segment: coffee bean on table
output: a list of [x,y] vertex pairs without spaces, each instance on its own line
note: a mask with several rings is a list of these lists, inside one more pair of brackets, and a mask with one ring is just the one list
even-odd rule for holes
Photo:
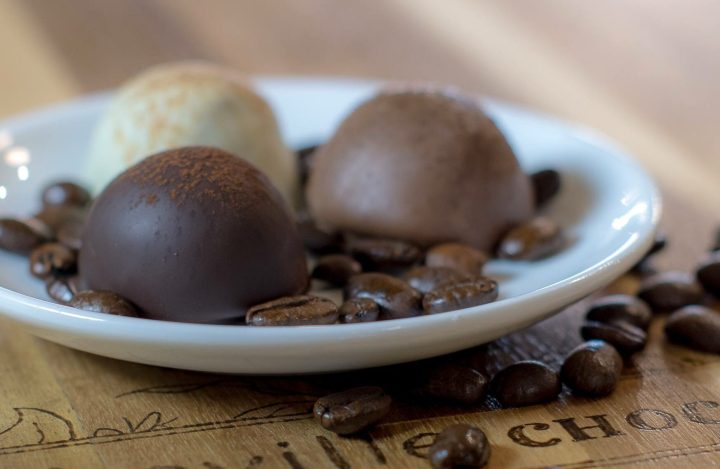
[[482,468],[488,463],[491,452],[491,447],[484,432],[478,428],[465,424],[457,424],[449,427],[438,434],[429,449],[429,458],[433,468],[438,469],[471,468]]
[[530,177],[534,194],[535,204],[537,208],[541,208],[545,205],[558,194],[561,188],[561,177],[559,172],[554,170],[549,169],[533,173]]
[[720,250],[711,253],[701,262],[696,271],[696,277],[698,281],[706,291],[716,297],[720,298]]
[[637,264],[632,269],[633,272],[644,275],[649,274],[654,274],[655,272],[651,260],[655,255],[663,250],[667,247],[668,241],[667,235],[665,233],[658,231],[655,235],[653,243],[649,250]]
[[565,234],[559,225],[551,219],[546,217],[537,217],[509,231],[501,240],[498,250],[498,257],[505,259],[520,260],[538,260],[556,253],[562,249],[565,244]]
[[349,254],[361,263],[364,270],[370,271],[377,270],[383,271],[411,266],[419,261],[422,255],[421,251],[415,246],[406,242],[397,240],[373,238],[347,237],[345,241],[345,252]]
[[487,254],[470,246],[459,243],[445,243],[432,247],[426,254],[425,264],[430,267],[436,267],[451,268],[468,274],[481,275],[484,266],[488,260]]
[[344,290],[345,299],[362,298],[369,298],[376,302],[380,309],[380,319],[396,319],[421,315],[421,294],[412,288],[401,279],[380,273],[363,273],[350,278]]
[[127,300],[112,292],[105,291],[85,290],[87,291],[78,292],[68,305],[76,308],[89,311],[114,315],[132,317],[138,317],[139,313],[136,307]]
[[46,243],[39,246],[32,251],[30,255],[30,273],[37,278],[44,279],[51,276],[55,276],[66,275],[75,271],[77,267],[77,253],[73,250],[62,244],[58,243]]
[[424,312],[428,314],[433,314],[462,309],[489,303],[495,301],[498,296],[498,285],[496,281],[485,277],[478,277],[473,280],[441,286],[427,293],[423,298],[422,302]]
[[562,388],[558,373],[544,363],[532,360],[516,362],[499,371],[492,380],[490,386],[490,393],[505,407],[514,407],[525,406],[543,403],[556,400]]
[[61,276],[57,277],[52,277],[47,279],[46,284],[46,293],[55,301],[62,304],[70,304],[78,292],[77,277],[73,276]]
[[352,389],[328,395],[317,400],[313,409],[314,417],[324,428],[337,434],[344,435],[356,433],[374,424],[383,418],[390,411],[392,399],[381,388],[373,386],[367,386]]
[[327,282],[334,286],[340,287],[345,285],[350,277],[362,272],[362,265],[350,256],[339,254],[332,254],[320,258],[310,274],[313,278]]
[[471,280],[474,276],[452,268],[444,267],[416,266],[406,272],[402,277],[411,287],[424,294],[441,286],[454,283],[459,283],[464,281]]
[[342,234],[334,232],[328,232],[319,228],[310,215],[306,212],[300,212],[297,217],[296,224],[301,238],[306,248],[311,252],[319,255],[340,252],[342,245]]
[[671,341],[683,345],[699,351],[720,354],[720,313],[706,307],[694,305],[682,308],[672,313],[667,319],[665,327],[666,334]]
[[607,323],[611,323],[619,321],[624,321],[642,329],[647,330],[650,324],[652,317],[652,313],[648,305],[642,300],[634,296],[621,294],[602,297],[594,301],[590,306],[586,314],[586,320]]
[[638,294],[638,297],[646,302],[654,312],[669,312],[691,304],[700,304],[703,300],[703,292],[700,286],[691,275],[684,272],[674,271],[667,271],[648,277],[642,281]]
[[434,365],[428,370],[420,390],[421,394],[437,398],[450,400],[469,404],[479,402],[484,398],[488,383],[487,378],[480,372],[472,368],[462,365],[446,363]]
[[72,182],[57,182],[46,187],[42,194],[42,201],[44,206],[52,206],[67,205],[81,207],[87,206],[91,200],[90,194],[86,189]]
[[334,302],[328,299],[309,295],[300,295],[281,298],[253,306],[246,313],[246,323],[251,326],[286,326],[309,325],[323,325],[336,323],[338,319],[338,309]]
[[573,349],[563,363],[561,370],[561,379],[569,388],[578,393],[596,396],[602,396],[610,394],[616,388],[623,366],[623,359],[616,349],[611,345],[603,341],[597,340],[590,340]]
[[358,323],[375,321],[378,319],[380,312],[378,305],[372,300],[368,298],[355,298],[347,301],[342,304],[339,309],[339,318],[341,323]]
[[34,248],[47,241],[47,237],[27,223],[14,219],[5,218],[0,220],[0,249],[22,254],[29,254]]
[[624,322],[605,323],[592,321],[586,321],[581,328],[581,335],[584,340],[602,340],[614,346],[621,355],[630,355],[643,349],[647,342],[647,335],[645,331],[631,324]]

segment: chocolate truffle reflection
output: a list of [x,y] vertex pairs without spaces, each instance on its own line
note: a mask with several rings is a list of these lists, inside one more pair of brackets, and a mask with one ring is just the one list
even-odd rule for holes
[[303,249],[289,209],[278,192],[264,175],[248,163],[224,151],[209,147],[185,147],[156,154],[133,166],[119,176],[99,195],[88,216],[79,259],[79,274],[90,289],[115,292],[140,307],[148,318],[189,322],[220,322],[243,316],[247,307],[278,297],[302,292],[309,281]]
[[450,90],[421,88],[384,92],[364,103],[347,117],[335,134],[317,153],[307,192],[309,207],[318,223],[328,229],[345,230],[363,234],[407,240],[423,246],[452,241],[462,242],[489,251],[505,231],[529,218],[534,210],[529,179],[521,170],[514,154],[500,131],[485,114],[476,98]]

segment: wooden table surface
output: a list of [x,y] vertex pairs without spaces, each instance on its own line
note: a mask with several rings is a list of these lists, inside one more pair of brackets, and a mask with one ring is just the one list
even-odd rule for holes
[[[657,178],[665,198],[664,225],[671,238],[671,249],[658,260],[663,268],[690,269],[705,249],[720,218],[720,93],[716,92],[720,69],[720,3],[712,0],[605,0],[599,3],[570,0],[385,0],[225,1],[161,0],[0,0],[0,117],[98,90],[111,88],[152,63],[199,57],[223,63],[248,73],[334,75],[442,82],[535,107],[596,128],[622,143]],[[497,409],[492,402],[470,407],[431,404],[402,396],[388,419],[362,438],[344,439],[321,430],[309,418],[308,407],[317,396],[347,384],[382,379],[376,374],[290,378],[229,377],[161,369],[92,356],[30,337],[7,323],[0,323],[0,468],[291,468],[428,467],[423,458],[433,434],[452,422],[469,421],[485,429],[494,446],[491,467],[667,467],[720,465],[720,363],[717,358],[666,344],[659,321],[652,327],[649,348],[626,368],[620,386],[610,398],[595,400],[564,394],[556,404],[519,409]],[[577,329],[582,313],[581,304],[530,329],[458,357],[473,362],[496,356],[495,367],[512,359],[532,356],[556,365],[579,340]],[[610,289],[632,292],[638,279],[623,277]]]

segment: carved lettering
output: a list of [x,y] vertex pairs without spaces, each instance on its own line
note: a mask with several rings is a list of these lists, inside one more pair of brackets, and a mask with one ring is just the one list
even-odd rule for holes
[[716,409],[720,407],[720,403],[713,401],[694,401],[696,402],[687,403],[682,406],[682,411],[689,420],[693,422],[707,425],[716,424],[720,424],[720,418],[711,418],[705,415],[699,408],[710,409]]
[[553,421],[560,424],[568,433],[572,437],[574,442],[584,441],[597,438],[597,436],[593,436],[587,433],[586,430],[598,429],[601,430],[605,438],[616,436],[624,435],[624,433],[614,428],[606,418],[605,414],[599,415],[585,416],[595,422],[595,425],[581,427],[575,422],[575,418],[558,419]]
[[[630,413],[626,417],[626,421],[635,428],[648,431],[657,431],[669,429],[675,427],[677,424],[677,420],[673,415],[658,409],[640,409]],[[659,422],[657,418],[661,420]]]
[[544,431],[550,428],[548,424],[542,423],[529,423],[527,424],[519,425],[511,428],[508,432],[508,436],[516,443],[528,447],[547,447],[559,444],[562,440],[559,438],[551,438],[545,441],[540,441],[534,440],[527,436],[524,431],[525,427],[530,427],[534,430],[540,431]]
[[410,438],[403,443],[403,448],[408,454],[419,458],[426,459],[427,457],[427,452],[425,451],[420,452],[419,450],[423,450],[431,446],[437,433],[433,432],[427,432],[418,434]]

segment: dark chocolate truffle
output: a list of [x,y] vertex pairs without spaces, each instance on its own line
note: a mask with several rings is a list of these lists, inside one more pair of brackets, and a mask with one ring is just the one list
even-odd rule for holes
[[529,218],[533,212],[533,195],[529,178],[522,171],[514,154],[500,130],[484,112],[477,98],[453,90],[419,88],[384,92],[361,105],[346,118],[332,138],[316,153],[307,191],[309,207],[318,224],[325,229],[353,232],[375,236],[406,240],[424,247],[450,241],[461,242],[488,252],[507,230]]
[[96,200],[87,218],[79,260],[79,273],[89,288],[117,293],[141,308],[147,318],[188,322],[221,322],[241,317],[250,306],[279,297],[301,293],[309,282],[303,247],[289,208],[264,174],[248,163],[227,152],[209,147],[184,147],[153,155],[133,166],[112,181]]

